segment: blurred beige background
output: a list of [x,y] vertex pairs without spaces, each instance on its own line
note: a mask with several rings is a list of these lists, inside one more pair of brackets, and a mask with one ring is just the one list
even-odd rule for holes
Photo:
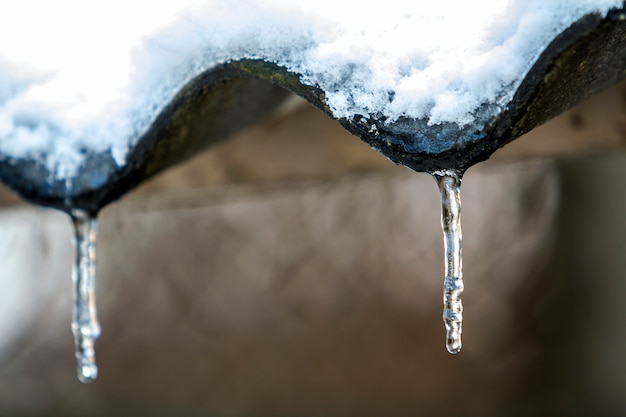
[[100,378],[86,387],[75,379],[72,336],[69,327],[71,308],[69,222],[61,213],[21,205],[13,196],[2,196],[0,253],[0,415],[412,416],[617,415],[625,414],[626,374],[622,354],[626,347],[624,298],[625,188],[626,84],[616,86],[505,147],[489,162],[470,169],[463,183],[464,273],[466,277],[464,347],[460,356],[445,352],[441,299],[443,276],[443,245],[439,223],[439,196],[433,179],[395,166],[313,108],[294,98],[269,120],[153,180],[102,213],[100,229],[98,299],[103,335],[97,344]]

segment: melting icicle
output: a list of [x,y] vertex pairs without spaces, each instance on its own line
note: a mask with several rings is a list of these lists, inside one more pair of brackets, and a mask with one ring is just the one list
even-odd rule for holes
[[95,217],[82,210],[72,210],[71,215],[74,226],[74,243],[76,254],[75,262],[73,267],[72,278],[74,289],[74,303],[72,323],[72,330],[75,341],[75,353],[77,360],[77,371],[79,380],[84,383],[91,382],[97,378],[98,370],[95,359],[94,343],[101,333],[100,325],[97,319],[95,292],[96,281],[96,247],[97,221]]
[[445,256],[445,275],[443,301],[444,305],[443,319],[446,327],[446,349],[453,354],[460,352],[462,345],[461,339],[462,329],[462,319],[463,308],[461,299],[464,286],[462,275],[462,245],[460,188],[462,173],[452,170],[436,171],[432,175],[438,183],[441,194],[442,204],[442,211],[441,220],[444,238]]

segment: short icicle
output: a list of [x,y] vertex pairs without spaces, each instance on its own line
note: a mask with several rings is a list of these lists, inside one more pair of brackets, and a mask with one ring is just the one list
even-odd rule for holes
[[452,354],[459,353],[462,347],[461,339],[463,314],[462,295],[464,288],[462,273],[462,245],[460,189],[462,178],[462,172],[451,170],[445,170],[432,173],[438,184],[441,193],[442,209],[441,222],[444,236],[445,258],[445,276],[443,298],[444,309],[443,318],[446,329],[446,348]]
[[97,315],[95,292],[96,282],[96,254],[97,218],[84,210],[73,210],[70,214],[74,227],[74,243],[76,258],[73,267],[72,277],[74,292],[74,304],[72,322],[72,331],[74,335],[78,378],[81,382],[86,383],[94,381],[98,375],[98,369],[95,358],[94,342],[100,336],[101,330]]

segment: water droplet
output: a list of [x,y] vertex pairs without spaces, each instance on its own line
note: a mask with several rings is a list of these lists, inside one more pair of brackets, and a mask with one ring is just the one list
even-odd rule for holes
[[91,382],[97,378],[98,370],[95,359],[95,351],[94,344],[96,339],[100,336],[101,330],[97,317],[95,293],[96,281],[96,254],[97,220],[94,216],[82,210],[73,210],[70,215],[74,226],[74,243],[76,258],[73,267],[72,277],[74,292],[74,304],[72,322],[72,330],[75,341],[75,353],[77,361],[77,371],[79,380],[84,383]]
[[446,329],[446,349],[453,354],[460,352],[462,345],[461,339],[463,314],[462,295],[464,288],[462,273],[462,245],[460,189],[462,173],[451,170],[445,170],[431,173],[438,183],[441,194],[442,206],[441,222],[444,236],[445,258],[445,276],[443,298],[444,309],[443,318]]

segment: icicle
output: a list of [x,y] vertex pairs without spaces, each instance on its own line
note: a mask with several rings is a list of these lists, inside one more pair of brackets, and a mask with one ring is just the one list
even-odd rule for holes
[[84,383],[91,382],[97,378],[98,368],[96,364],[94,344],[96,339],[100,336],[101,329],[97,319],[95,292],[96,281],[96,252],[97,218],[82,210],[74,210],[70,213],[74,226],[74,243],[76,254],[72,275],[74,290],[74,303],[72,323],[72,330],[75,341],[75,353],[77,360],[77,371],[79,380]]
[[442,206],[441,222],[444,236],[445,258],[445,275],[443,299],[444,307],[443,318],[446,329],[446,349],[453,354],[460,352],[462,345],[461,339],[463,314],[462,297],[464,286],[462,275],[462,245],[460,189],[462,173],[451,170],[443,170],[432,174],[438,183],[441,194]]

